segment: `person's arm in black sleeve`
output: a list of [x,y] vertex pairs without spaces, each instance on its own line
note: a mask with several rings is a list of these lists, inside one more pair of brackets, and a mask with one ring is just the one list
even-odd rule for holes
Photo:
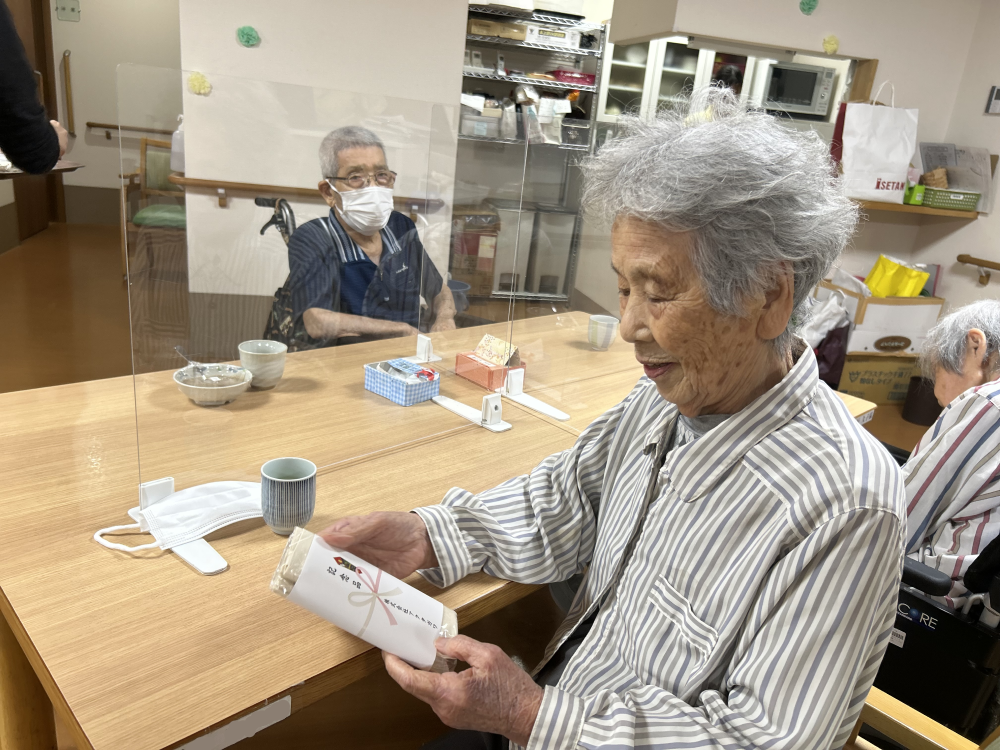
[[38,99],[34,75],[6,4],[0,0],[0,149],[15,166],[26,172],[39,174],[50,171],[61,156],[62,147],[55,127],[47,118],[44,108]]

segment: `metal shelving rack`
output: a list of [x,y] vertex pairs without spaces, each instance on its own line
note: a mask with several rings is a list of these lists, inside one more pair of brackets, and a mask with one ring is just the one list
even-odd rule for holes
[[[569,152],[593,153],[596,144],[599,84],[603,70],[603,60],[607,36],[607,27],[538,11],[526,12],[492,6],[469,5],[469,14],[555,26],[599,34],[599,45],[593,49],[581,48],[575,49],[553,45],[538,44],[497,37],[472,34],[466,34],[466,42],[549,52],[579,58],[596,58],[595,85],[589,86],[533,78],[463,70],[464,78],[502,81],[553,90],[577,90],[591,94],[589,117],[590,128],[588,144],[529,144],[527,149],[538,148],[557,149]],[[539,215],[554,213],[574,216],[566,270],[563,281],[561,294],[545,294],[526,289],[522,291],[494,291],[492,297],[567,302],[574,287],[583,218],[577,209],[568,207],[567,182],[572,154],[567,153],[563,169],[563,185],[560,205],[542,204],[523,204],[516,213],[534,213],[524,283],[526,288],[533,276],[538,254]],[[522,139],[505,139],[460,135],[459,140],[495,144],[525,145]],[[498,208],[511,209],[499,204]]]

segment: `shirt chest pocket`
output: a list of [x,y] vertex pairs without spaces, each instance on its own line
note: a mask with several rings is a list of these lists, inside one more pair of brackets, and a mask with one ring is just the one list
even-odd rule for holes
[[638,676],[648,684],[657,684],[678,696],[687,699],[687,688],[697,690],[703,670],[718,642],[718,632],[695,614],[690,603],[664,576],[657,576],[654,580],[645,603],[645,612],[637,632],[634,668]]

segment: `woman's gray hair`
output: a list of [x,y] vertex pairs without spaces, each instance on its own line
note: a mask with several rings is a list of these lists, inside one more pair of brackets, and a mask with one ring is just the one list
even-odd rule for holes
[[692,260],[704,284],[709,304],[719,313],[744,316],[746,300],[771,288],[781,263],[789,263],[794,273],[794,308],[787,329],[773,344],[783,354],[789,352],[795,331],[805,320],[805,300],[845,247],[855,228],[859,209],[844,194],[825,145],[815,133],[795,131],[764,112],[746,107],[729,89],[712,87],[696,93],[684,106],[661,112],[649,122],[630,115],[618,119],[617,133],[585,165],[584,207],[609,223],[624,216],[654,223],[671,232],[691,232]]
[[[987,365],[989,359],[1000,351],[1000,300],[983,300],[965,306],[947,315],[928,331],[921,353],[920,362],[924,376],[934,380],[938,367],[962,376],[966,353],[967,335],[973,329],[979,329],[984,333],[986,340],[986,351],[983,358],[983,366]],[[993,366],[994,373],[1000,371],[1000,355]]]
[[341,151],[352,148],[379,147],[385,155],[385,148],[383,142],[372,130],[359,126],[344,126],[330,132],[323,140],[319,149],[319,157],[322,175],[326,179],[336,177],[339,169],[338,155]]

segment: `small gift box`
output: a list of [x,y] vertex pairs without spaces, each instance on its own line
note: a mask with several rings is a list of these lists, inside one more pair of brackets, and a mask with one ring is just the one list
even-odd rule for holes
[[517,348],[507,342],[487,334],[480,342],[474,352],[457,353],[455,371],[457,375],[467,379],[491,391],[496,391],[504,386],[509,369],[524,369]]
[[365,364],[365,389],[384,397],[402,406],[409,406],[431,399],[440,393],[440,374],[425,365],[418,365],[402,359],[383,362]]

